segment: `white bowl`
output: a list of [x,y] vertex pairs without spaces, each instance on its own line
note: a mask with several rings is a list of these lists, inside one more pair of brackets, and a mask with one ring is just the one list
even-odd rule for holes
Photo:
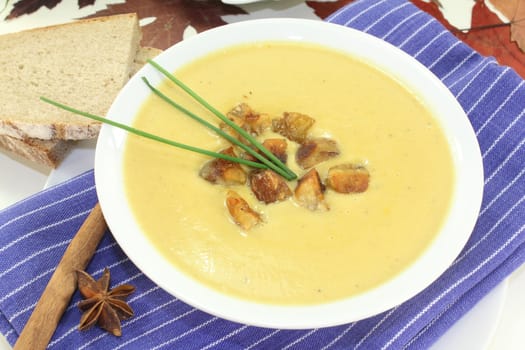
[[[195,307],[223,318],[251,325],[276,328],[297,329],[332,326],[362,319],[380,313],[409,299],[436,280],[454,260],[468,239],[475,223],[481,202],[483,185],[483,172],[481,156],[475,135],[465,113],[448,89],[430,72],[413,58],[385,42],[364,33],[341,26],[318,21],[293,19],[264,19],[227,25],[210,30],[175,45],[164,52],[154,60],[171,71],[184,64],[220,48],[253,41],[284,40],[319,44],[341,50],[366,61],[389,73],[410,89],[417,92],[435,113],[443,128],[451,148],[456,176],[455,190],[450,211],[442,230],[432,244],[415,263],[390,281],[361,295],[321,305],[303,306],[282,306],[255,303],[222,294],[184,275],[161,256],[139,228],[126,199],[123,181],[123,148],[127,133],[104,124],[98,139],[95,160],[95,178],[100,204],[113,235],[129,258],[152,280],[168,292]],[[137,111],[150,92],[139,78],[146,75],[155,86],[163,79],[153,67],[146,65],[123,89],[108,112],[108,118],[130,125]]]

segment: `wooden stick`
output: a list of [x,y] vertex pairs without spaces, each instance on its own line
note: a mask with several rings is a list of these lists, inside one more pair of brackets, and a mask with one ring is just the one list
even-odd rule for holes
[[84,270],[91,259],[107,227],[99,204],[97,203],[80,228],[70,243],[38,302],[15,345],[14,350],[25,349],[37,350],[46,348],[71,298],[77,287],[76,270]]

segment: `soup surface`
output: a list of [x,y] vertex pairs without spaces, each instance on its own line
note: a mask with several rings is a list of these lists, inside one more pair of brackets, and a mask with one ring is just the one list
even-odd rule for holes
[[[330,166],[348,162],[364,164],[371,174],[368,191],[357,194],[340,194],[327,190],[324,196],[331,210],[312,212],[296,204],[293,199],[267,205],[258,201],[246,186],[231,187],[245,198],[252,208],[263,215],[264,223],[245,233],[231,219],[225,204],[226,187],[212,184],[199,177],[199,169],[211,158],[132,135],[128,136],[125,152],[125,186],[134,214],[148,237],[162,255],[185,273],[217,290],[249,300],[279,304],[312,304],[341,299],[370,289],[390,279],[415,261],[434,238],[447,215],[453,191],[454,175],[449,147],[440,127],[430,112],[415,95],[386,74],[345,54],[321,47],[290,43],[267,42],[226,48],[180,68],[175,75],[224,114],[240,102],[248,103],[254,110],[279,117],[284,111],[305,113],[317,120],[310,132],[315,136],[328,136],[338,142],[341,152],[340,156],[316,166],[323,180]],[[225,148],[228,143],[153,95],[148,98],[134,121],[135,127],[184,143],[215,151]],[[218,125],[219,121],[173,84],[165,82],[159,88],[185,107]],[[290,167],[300,175],[305,173],[290,158]],[[296,183],[289,182],[292,191]]]

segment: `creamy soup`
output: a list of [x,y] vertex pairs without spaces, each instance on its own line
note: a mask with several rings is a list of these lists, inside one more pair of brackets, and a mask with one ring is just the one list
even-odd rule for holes
[[[415,94],[384,73],[345,54],[329,49],[303,44],[270,42],[232,47],[214,53],[177,70],[176,76],[190,86],[215,107],[225,113],[238,103],[245,102],[257,111],[279,116],[286,111],[305,113],[317,120],[310,133],[315,136],[328,136],[338,142],[341,152],[340,156],[316,166],[323,179],[329,167],[346,162],[365,164],[370,174],[368,191],[357,194],[341,194],[327,190],[324,197],[331,210],[313,212],[297,205],[293,199],[267,205],[258,201],[246,186],[232,186],[254,209],[263,215],[264,223],[245,233],[233,222],[225,205],[225,196],[229,188],[207,182],[198,176],[200,168],[211,158],[132,135],[127,139],[125,154],[125,185],[134,214],[145,233],[161,254],[180,270],[216,290],[250,300],[278,304],[312,304],[336,300],[361,293],[387,281],[413,263],[432,242],[447,215],[452,195],[454,179],[451,154],[443,132],[431,113]],[[225,148],[225,141],[155,96],[150,96],[134,120],[135,127],[184,143],[215,151]],[[179,103],[217,125],[219,121],[171,83],[165,82],[160,88]],[[291,156],[289,166],[300,175],[306,171],[298,169]],[[291,190],[296,186],[293,181],[289,183]]]

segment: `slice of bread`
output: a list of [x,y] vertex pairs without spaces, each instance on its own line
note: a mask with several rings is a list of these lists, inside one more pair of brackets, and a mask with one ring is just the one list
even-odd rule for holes
[[148,59],[152,59],[162,52],[162,51],[163,50],[152,47],[141,47],[137,53],[136,55],[133,63],[131,75],[135,74],[146,64]]
[[[76,142],[59,139],[45,140],[34,138],[28,138],[20,139],[5,135],[0,135],[0,147],[19,155],[30,161],[38,163],[51,168],[56,168],[67,153],[68,149]],[[137,53],[133,62],[131,75],[135,74],[148,60],[158,55],[162,50],[150,47],[141,47]]]
[[28,160],[45,166],[51,168],[56,168],[60,162],[64,157],[69,149],[75,141],[57,140],[44,140],[32,138],[20,139],[4,135],[0,135],[0,147],[16,154]]
[[24,31],[0,36],[0,92],[0,134],[22,139],[30,137],[47,140],[56,139],[77,140],[97,137],[100,127],[100,123],[59,109],[41,101],[39,97],[44,96],[94,114],[103,116],[118,92],[129,78],[141,38],[141,32],[136,14],[124,14],[76,21],[71,23]]

